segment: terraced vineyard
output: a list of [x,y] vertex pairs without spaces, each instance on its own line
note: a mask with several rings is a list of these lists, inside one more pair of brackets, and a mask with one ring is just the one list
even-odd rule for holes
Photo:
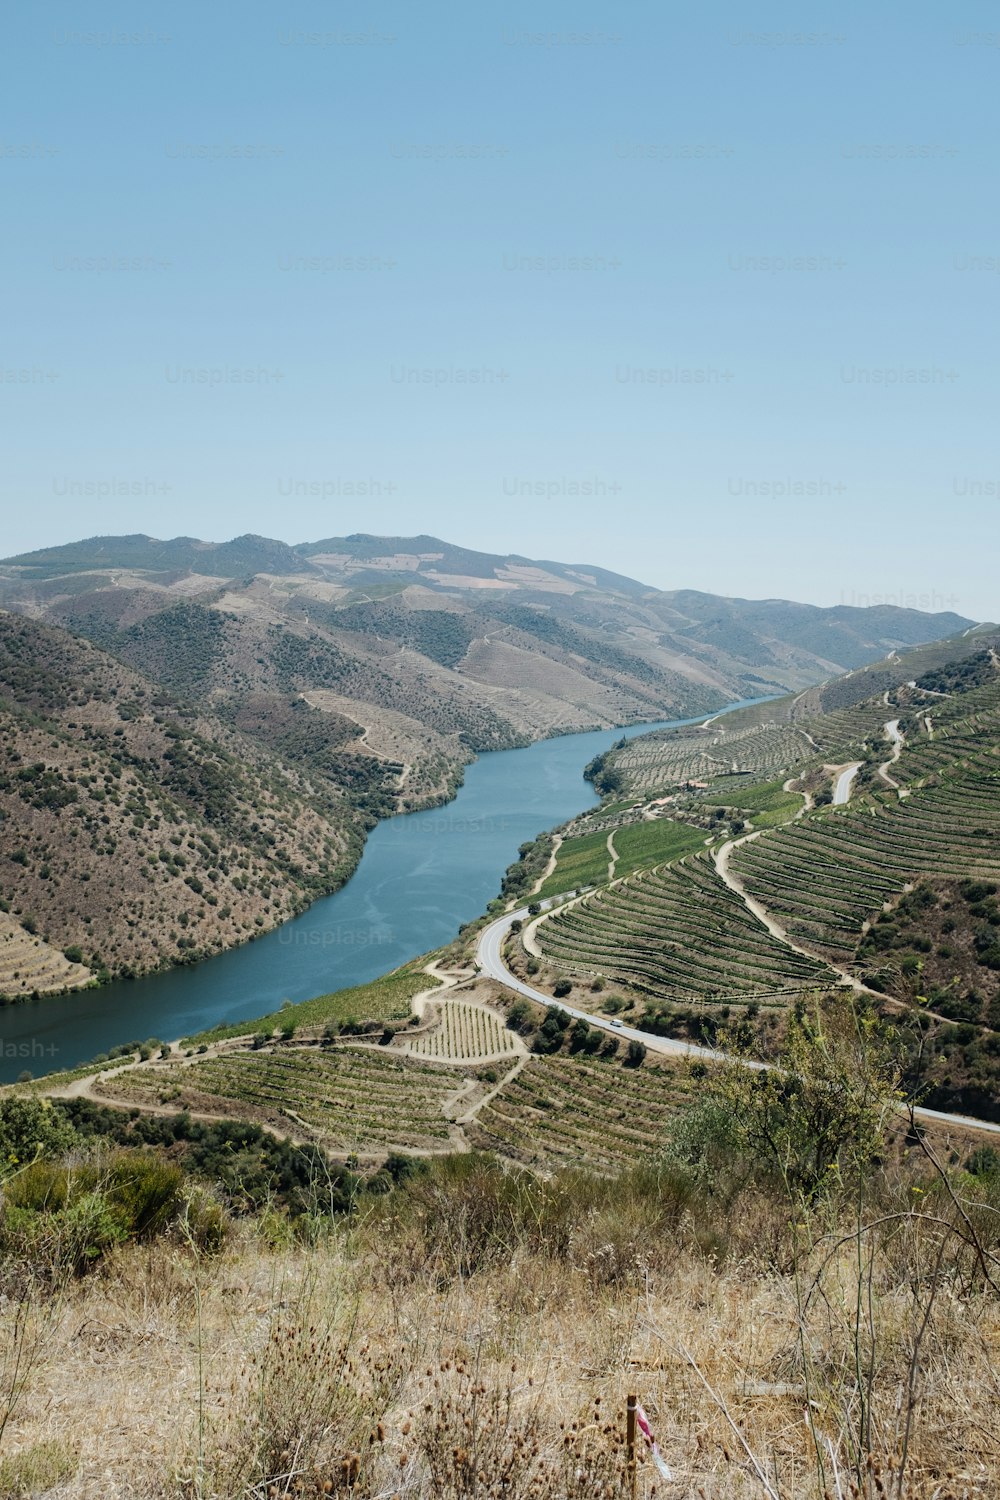
[[82,964],[73,962],[60,951],[26,930],[20,922],[0,912],[0,996],[19,999],[32,995],[33,991],[48,992],[63,986],[74,987],[87,983],[91,978],[91,971]]
[[540,922],[535,937],[544,956],[566,970],[611,979],[648,995],[677,1002],[696,1001],[715,1003],[752,1000],[775,1004],[804,987],[836,983],[836,977],[822,965],[798,954],[775,939],[748,911],[742,900],[721,881],[707,855],[698,855],[673,866],[650,870],[589,896]]
[[[919,733],[908,732],[899,772],[910,781],[939,772],[959,762],[987,765],[995,761],[1000,745],[1000,678],[983,687],[960,696],[920,701],[916,709]],[[930,716],[931,732],[927,730],[926,715]]]
[[98,1082],[94,1090],[102,1099],[140,1106],[167,1107],[267,1123],[291,1134],[310,1135],[336,1151],[374,1150],[402,1146],[432,1150],[448,1140],[449,1126],[443,1115],[444,1104],[462,1083],[457,1072],[392,1057],[372,1050],[348,1048],[325,1051],[291,1048],[273,1052],[233,1051],[193,1063],[141,1068]]
[[596,1063],[565,1057],[531,1059],[512,1082],[479,1112],[475,1127],[468,1132],[475,1145],[539,1166],[577,1163],[606,1170],[655,1155],[661,1148],[665,1123],[685,1101],[690,1085],[684,1069],[647,1064],[635,1071],[614,1063]]
[[498,1015],[482,1006],[459,1000],[445,1000],[440,1005],[440,1024],[434,1029],[411,1040],[407,1047],[408,1054],[438,1061],[471,1063],[515,1054],[517,1046],[514,1036],[506,1027]]
[[996,879],[1000,873],[1000,768],[994,759],[992,766],[972,766],[954,771],[937,784],[915,789],[904,801],[892,793],[881,793],[845,811],[805,819],[742,845],[734,853],[730,866],[752,896],[762,903],[800,944],[813,946],[843,962],[854,952],[862,924],[888,899],[920,876]]
[[933,738],[924,731],[919,738],[909,737],[900,762],[897,774],[912,783],[951,770],[957,760],[966,764],[988,765],[991,761],[996,764],[995,744],[990,728],[977,726],[973,723],[956,727],[950,732],[944,731],[932,720]]
[[828,761],[839,762],[856,756],[866,741],[880,741],[883,737],[884,723],[896,713],[877,700],[835,711],[805,722],[802,727],[812,738],[816,747],[813,753],[819,754]]
[[714,725],[699,733],[664,731],[635,738],[610,758],[610,764],[622,774],[626,791],[632,795],[648,797],[689,780],[707,780],[736,772],[769,779],[782,770],[786,771],[816,755],[816,749],[802,730],[789,724],[771,723],[736,730]]

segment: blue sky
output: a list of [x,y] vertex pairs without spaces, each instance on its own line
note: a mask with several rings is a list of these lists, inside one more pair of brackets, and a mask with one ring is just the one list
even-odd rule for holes
[[358,531],[437,534],[471,547],[603,564],[658,585],[836,603],[886,599],[999,617],[996,309],[1000,274],[995,106],[1000,40],[982,3],[748,4],[453,4],[334,0],[290,5],[35,0],[5,13],[0,162],[5,228],[0,244],[3,554],[104,531],[221,538],[250,530],[295,541]]

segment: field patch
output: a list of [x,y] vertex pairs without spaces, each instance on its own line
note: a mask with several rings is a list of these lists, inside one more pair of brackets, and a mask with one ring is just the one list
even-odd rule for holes
[[540,888],[533,899],[541,899],[573,891],[585,886],[603,884],[608,880],[609,856],[607,847],[608,829],[565,839],[557,852],[555,869]]
[[702,846],[706,837],[705,830],[664,818],[626,825],[615,830],[614,843],[618,856],[615,871],[616,878],[626,876],[639,869],[671,861]]
[[187,1064],[180,1062],[133,1070],[97,1083],[93,1092],[104,1101],[253,1120],[296,1136],[306,1135],[337,1152],[367,1151],[399,1147],[439,1150],[449,1141],[449,1127],[443,1108],[462,1081],[457,1073],[366,1048],[337,1047],[328,1050],[284,1048],[270,1052],[239,1050]]
[[408,1055],[451,1063],[474,1063],[514,1055],[519,1049],[517,1040],[498,1014],[483,1006],[460,1000],[444,1000],[438,1004],[439,1024],[432,1029],[404,1043]]
[[633,1070],[614,1062],[592,1062],[566,1057],[547,1058],[532,1058],[512,1082],[482,1108],[469,1132],[474,1144],[532,1165],[573,1164],[607,1170],[654,1157],[663,1149],[666,1123],[687,1100],[691,1084],[685,1068],[646,1064]]

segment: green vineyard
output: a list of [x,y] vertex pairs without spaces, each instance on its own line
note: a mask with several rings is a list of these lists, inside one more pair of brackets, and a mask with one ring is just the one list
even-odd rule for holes
[[496,1014],[482,1006],[460,1001],[443,1001],[439,1008],[439,1024],[426,1033],[410,1040],[407,1049],[410,1055],[438,1061],[471,1063],[513,1054],[516,1049],[515,1038]]
[[469,1132],[476,1145],[534,1165],[579,1164],[605,1170],[649,1157],[662,1150],[664,1130],[669,1119],[684,1102],[690,1085],[685,1069],[646,1065],[634,1071],[612,1063],[594,1063],[559,1056],[551,1059],[531,1059],[514,1080],[479,1112],[474,1130]]
[[772,937],[717,875],[708,855],[699,855],[672,866],[645,872],[594,894],[544,920],[536,930],[536,939],[545,957],[570,971],[611,979],[653,997],[674,1001],[780,1003],[786,996],[805,987],[836,983],[836,977],[822,964],[798,954]]
[[843,961],[851,956],[860,937],[862,924],[890,898],[920,877],[996,878],[1000,873],[1000,769],[971,768],[953,774],[936,785],[917,789],[901,801],[894,792],[878,793],[845,811],[803,820],[746,843],[735,851],[731,867],[751,896],[763,904],[797,941]]
[[726,730],[721,721],[697,733],[664,731],[635,739],[613,754],[612,764],[622,775],[625,789],[630,795],[648,797],[690,780],[708,780],[720,776],[739,774],[767,779],[782,771],[788,771],[817,753],[806,732],[787,724],[766,724],[733,731]]
[[374,1150],[402,1146],[425,1149],[439,1147],[449,1136],[442,1108],[463,1081],[459,1073],[357,1047],[325,1050],[290,1048],[272,1052],[240,1050],[188,1064],[178,1063],[130,1071],[98,1083],[96,1092],[109,1102],[167,1107],[263,1122],[291,1135],[309,1135],[335,1150]]

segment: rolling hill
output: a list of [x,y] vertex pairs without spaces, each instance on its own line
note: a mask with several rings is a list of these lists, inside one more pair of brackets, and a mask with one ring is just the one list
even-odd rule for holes
[[474,552],[430,537],[384,538],[358,535],[299,545],[248,535],[221,544],[140,536],[96,538],[6,560],[0,572],[0,690],[5,734],[0,795],[0,896],[5,904],[0,994],[23,995],[202,956],[278,923],[351,873],[366,828],[381,816],[434,804],[452,795],[468,762],[480,751],[518,746],[547,735],[710,711],[729,701],[795,690],[968,626],[960,617],[891,609],[821,609],[779,601],[743,601],[687,592],[663,593],[603,569]]
[[386,709],[441,737],[458,737],[467,753],[544,735],[708,710],[735,699],[797,690],[884,657],[886,653],[954,634],[972,622],[950,613],[930,615],[894,607],[825,609],[782,601],[727,599],[691,591],[663,592],[597,567],[474,552],[430,537],[388,538],[357,535],[293,546],[252,535],[216,545],[182,537],[166,542],[143,536],[96,538],[0,561],[0,605],[81,633],[176,692],[222,704],[245,692],[325,693],[318,706],[336,709],[353,700],[362,726]]

